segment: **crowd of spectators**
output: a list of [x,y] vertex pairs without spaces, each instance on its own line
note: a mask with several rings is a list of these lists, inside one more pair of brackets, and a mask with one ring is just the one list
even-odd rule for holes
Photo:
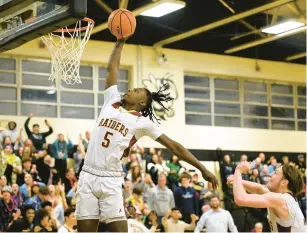
[[[76,203],[76,191],[78,183],[78,176],[81,171],[90,137],[90,133],[86,132],[84,137],[80,134],[78,145],[73,145],[69,137],[59,133],[53,144],[46,144],[46,138],[54,132],[46,119],[45,123],[49,130],[41,133],[39,124],[33,124],[32,129],[29,128],[29,123],[34,115],[30,114],[23,127],[18,128],[15,122],[9,122],[6,130],[0,128],[0,232],[20,232],[24,231],[45,232],[72,232],[76,231],[75,207]],[[252,231],[259,232],[267,230],[266,213],[265,209],[242,208],[235,205],[231,188],[227,184],[227,177],[233,174],[236,166],[240,161],[231,161],[231,156],[227,154],[220,160],[221,185],[223,193],[213,190],[211,182],[203,183],[195,171],[184,167],[177,156],[173,155],[167,159],[163,157],[161,149],[145,149],[138,146],[132,148],[128,157],[123,159],[123,194],[130,219],[140,224],[149,231],[155,232],[214,231],[222,231],[241,232]],[[252,170],[243,179],[262,184],[267,184],[271,174],[281,164],[293,163],[293,165],[299,167],[304,175],[306,170],[305,155],[299,155],[296,161],[290,161],[286,155],[279,162],[272,155],[267,161],[265,153],[260,153],[258,157],[252,160]],[[299,202],[306,218],[306,192],[301,195]],[[248,155],[241,155],[241,161],[249,161]],[[21,138],[24,127],[27,138]],[[105,227],[102,223],[99,227],[99,231],[103,231]]]

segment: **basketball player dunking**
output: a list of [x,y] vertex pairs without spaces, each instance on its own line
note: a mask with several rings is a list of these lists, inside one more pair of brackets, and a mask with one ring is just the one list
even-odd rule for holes
[[[233,184],[233,190],[235,202],[237,205],[255,208],[268,208],[268,219],[270,226],[272,232],[306,232],[306,227],[303,215],[295,198],[298,195],[302,192],[304,184],[303,177],[298,169],[291,165],[284,165],[276,169],[276,170],[272,175],[270,180],[266,187],[256,183],[242,180],[241,173],[247,173],[251,167],[250,163],[246,162],[243,162],[237,166],[234,176],[228,177],[228,183]],[[244,190],[247,190],[250,194],[249,194]]]
[[117,82],[118,70],[120,63],[121,52],[124,44],[124,39],[116,42],[107,67],[106,88],[104,95],[104,103],[99,116],[92,133],[92,139],[89,144],[83,168],[80,176],[77,190],[76,205],[76,212],[78,228],[78,232],[92,232],[97,231],[99,220],[104,221],[107,225],[109,232],[128,232],[127,222],[123,205],[122,188],[123,180],[121,176],[122,167],[120,161],[123,156],[127,156],[132,145],[139,139],[144,136],[148,136],[165,146],[174,154],[199,169],[205,179],[213,183],[215,188],[217,185],[217,180],[213,174],[209,171],[186,149],[180,144],[167,137],[152,120],[156,119],[153,113],[152,102],[157,101],[160,105],[164,107],[162,102],[171,100],[168,94],[162,94],[163,89],[153,93],[144,88],[137,88],[130,90],[121,98],[117,88]]

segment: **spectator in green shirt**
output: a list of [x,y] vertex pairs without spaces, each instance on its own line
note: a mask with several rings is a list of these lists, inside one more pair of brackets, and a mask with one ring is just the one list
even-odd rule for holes
[[168,164],[167,162],[167,166],[170,170],[168,177],[168,183],[169,187],[173,192],[179,185],[179,175],[185,170],[181,165],[177,156],[173,154],[170,160]]

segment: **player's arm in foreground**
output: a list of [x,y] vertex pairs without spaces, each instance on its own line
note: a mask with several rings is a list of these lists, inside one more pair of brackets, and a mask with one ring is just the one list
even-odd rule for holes
[[246,193],[242,180],[242,173],[247,173],[250,169],[250,165],[248,162],[244,162],[237,166],[237,167],[235,171],[233,185],[233,191],[235,203],[239,206],[243,206],[255,208],[274,208],[282,206],[285,204],[285,200],[277,193],[269,192],[262,195],[256,194],[250,194]]
[[179,158],[199,169],[204,179],[212,183],[212,184],[215,190],[217,188],[218,182],[215,176],[201,163],[184,147],[179,143],[171,139],[164,134],[162,134],[156,141],[158,142],[167,148],[175,155],[179,157]]
[[115,45],[112,51],[107,67],[106,84],[105,89],[107,89],[112,86],[117,84],[118,75],[118,71],[120,63],[122,49],[125,42],[125,40],[118,40],[115,44]]
[[[245,190],[250,193],[255,194],[264,194],[269,192],[269,191],[266,187],[262,185],[257,183],[244,180],[242,180],[242,183]],[[234,177],[234,175],[229,175],[227,179],[227,184],[231,186],[233,185]]]

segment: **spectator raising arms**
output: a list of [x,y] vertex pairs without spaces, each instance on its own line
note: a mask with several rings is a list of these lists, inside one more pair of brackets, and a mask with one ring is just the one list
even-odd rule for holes
[[[165,231],[166,232],[182,232],[194,230],[195,226],[195,223],[197,219],[197,216],[193,214],[190,216],[191,220],[191,224],[187,224],[187,223],[180,220],[178,220],[182,218],[182,216],[179,209],[177,208],[172,208],[172,210],[167,212],[165,216],[163,217],[162,222],[163,227],[164,225]],[[170,216],[170,220],[169,218]]]
[[33,143],[33,144],[37,151],[41,151],[46,149],[46,137],[53,133],[53,130],[47,120],[45,120],[45,123],[48,128],[49,126],[49,130],[48,132],[40,133],[40,127],[38,124],[34,124],[32,128],[32,131],[30,131],[29,126],[28,127],[31,118],[35,115],[31,114],[30,114],[27,119],[24,126],[28,137]]

